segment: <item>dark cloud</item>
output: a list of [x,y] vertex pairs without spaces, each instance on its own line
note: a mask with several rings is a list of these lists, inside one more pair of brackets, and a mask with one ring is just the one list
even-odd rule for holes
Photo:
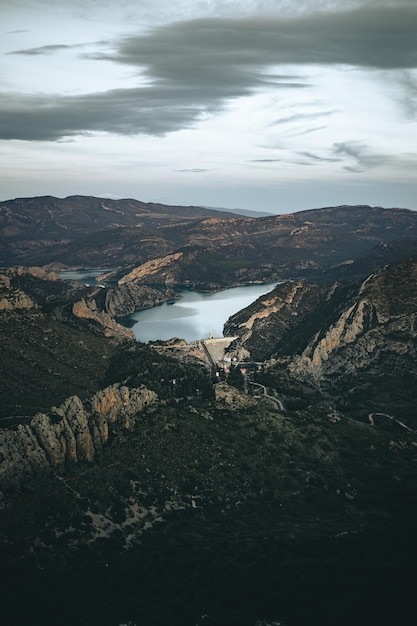
[[[394,9],[365,8],[339,13],[304,15],[294,18],[199,19],[162,26],[145,35],[133,36],[122,40],[114,53],[94,57],[137,67],[141,76],[145,75],[149,82],[143,87],[72,97],[7,97],[0,105],[0,137],[4,139],[52,140],[65,136],[100,131],[125,134],[142,133],[160,135],[192,125],[203,112],[216,113],[231,99],[249,95],[266,87],[279,89],[302,88],[308,85],[293,75],[267,73],[278,65],[328,64],[335,65],[344,64],[362,67],[392,69],[417,67],[416,33],[417,29],[417,9],[399,7]],[[35,55],[54,52],[66,47],[58,45],[19,51],[19,54]]]
[[223,69],[229,75],[229,68],[235,68],[238,82],[246,79],[253,69],[281,64],[345,64],[366,67],[389,68],[417,67],[416,31],[417,27],[417,9],[401,7],[393,9],[386,8],[378,9],[363,8],[342,13],[323,13],[286,19],[276,17],[235,19],[200,19],[172,24],[158,28],[146,37],[131,37],[125,40],[120,47],[117,57],[119,61],[135,65],[141,64],[141,59],[145,59],[152,75],[168,80],[190,74],[195,78],[206,82],[212,77],[217,85],[219,72]]
[[121,89],[103,93],[79,96],[57,98],[37,96],[28,97],[24,99],[19,95],[12,96],[8,95],[0,101],[0,136],[4,139],[39,140],[56,140],[60,138],[93,132],[108,132],[122,134],[146,133],[161,136],[175,129],[187,127],[196,116],[199,110],[185,102],[181,94],[156,88],[149,91],[139,88],[137,89]]

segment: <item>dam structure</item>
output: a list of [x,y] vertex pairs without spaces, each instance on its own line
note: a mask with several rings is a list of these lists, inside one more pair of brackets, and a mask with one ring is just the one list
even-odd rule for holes
[[208,339],[199,340],[208,362],[211,366],[215,368],[219,367],[224,368],[230,366],[230,358],[225,357],[225,351],[237,337],[222,337],[216,338],[210,335]]

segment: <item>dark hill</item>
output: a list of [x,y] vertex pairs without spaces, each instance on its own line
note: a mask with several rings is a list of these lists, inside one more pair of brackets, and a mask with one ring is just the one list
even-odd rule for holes
[[[363,206],[341,206],[259,218],[242,217],[199,207],[176,207],[145,203],[135,200],[112,200],[79,196],[62,199],[50,197],[18,199],[0,203],[0,264],[10,267],[17,264],[56,267],[99,267],[115,269],[114,278],[121,278],[137,268],[134,280],[143,284],[186,284],[208,289],[216,289],[252,281],[268,281],[289,278],[305,278],[309,280],[330,281],[338,277],[348,280],[358,279],[392,261],[417,252],[417,213],[410,210]],[[152,274],[145,264],[154,259]]]
[[366,276],[371,268],[377,268],[401,256],[401,241],[405,242],[403,254],[417,253],[417,213],[409,210],[362,206],[341,206],[255,219],[207,220],[188,226],[185,231],[186,244],[175,249],[183,255],[168,267],[161,257],[161,270],[149,276],[145,270],[140,277],[141,282],[172,282],[199,285],[212,289],[252,281],[266,282],[288,278],[304,278],[311,280],[329,281],[340,275],[349,280]]
[[[98,262],[111,262],[116,265],[126,262],[123,253],[124,246],[118,242],[129,235],[129,230],[133,228],[138,229],[133,244],[140,244],[144,241],[155,240],[148,256],[159,249],[160,239],[167,240],[167,245],[174,245],[169,236],[158,234],[159,229],[163,231],[173,225],[182,225],[208,217],[221,215],[227,218],[232,214],[199,207],[172,206],[143,202],[132,199],[115,200],[88,196],[70,196],[63,199],[50,196],[30,198],[21,198],[0,202],[0,264],[6,266],[17,264],[31,265],[45,265],[49,263],[57,263],[75,265],[93,265]],[[90,247],[91,259],[87,251],[83,254],[83,249]],[[97,252],[101,251],[100,259],[96,258]],[[103,246],[111,249],[103,251]],[[81,250],[81,257],[77,257]]]

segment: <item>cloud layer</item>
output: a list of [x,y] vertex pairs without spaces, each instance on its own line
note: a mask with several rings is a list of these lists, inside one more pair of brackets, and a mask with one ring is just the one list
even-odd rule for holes
[[[263,17],[238,19],[208,18],[178,22],[159,27],[149,33],[126,38],[118,42],[112,53],[96,53],[93,58],[130,66],[138,69],[138,87],[72,96],[4,94],[0,96],[0,138],[36,141],[55,140],[72,135],[105,132],[125,135],[146,134],[160,136],[173,131],[189,127],[206,112],[212,113],[220,110],[231,100],[269,89],[302,89],[308,85],[305,78],[297,76],[294,66],[314,65],[338,66],[342,65],[381,70],[404,70],[417,67],[417,9],[403,6],[396,8],[363,8],[337,13],[303,14],[296,18]],[[17,51],[16,54],[34,56],[57,53],[68,46],[57,44]],[[411,81],[408,87],[410,97],[409,110],[412,111],[416,85]],[[346,147],[336,152],[336,157],[348,154]],[[275,71],[278,66],[283,67],[281,72]]]

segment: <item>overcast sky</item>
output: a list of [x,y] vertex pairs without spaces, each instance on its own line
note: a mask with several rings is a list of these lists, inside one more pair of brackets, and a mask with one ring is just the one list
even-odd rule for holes
[[135,198],[146,201],[249,209],[280,213],[325,206],[360,203],[417,209],[417,0],[95,0],[0,0],[0,49],[2,66],[0,74],[0,199],[40,195],[66,196],[73,194]]

